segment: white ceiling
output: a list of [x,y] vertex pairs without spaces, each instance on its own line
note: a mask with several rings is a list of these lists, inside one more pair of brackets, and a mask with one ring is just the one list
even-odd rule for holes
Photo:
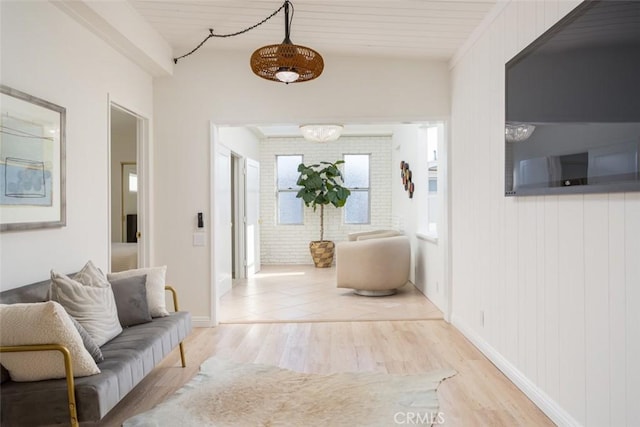
[[[450,60],[496,4],[498,0],[341,0],[292,0],[294,12],[291,30],[291,41],[295,44],[311,47],[322,54],[384,56],[444,60]],[[129,0],[133,6],[171,46],[176,57],[191,51],[209,35],[209,28],[213,29],[215,34],[229,34],[245,29],[261,21],[283,5],[282,0],[192,0]],[[281,43],[284,37],[284,12],[282,11],[265,23],[243,35],[227,38],[212,38],[203,45],[202,49],[237,50],[245,51],[248,55],[261,46]],[[342,135],[390,135],[395,127],[391,124],[346,124]],[[301,136],[297,125],[249,127],[261,138]]]
[[[377,0],[372,1],[352,0],[293,0],[294,13],[291,31],[292,43],[310,47],[321,53],[333,53],[347,55],[366,55],[427,58],[446,60],[450,59],[494,6],[497,0]],[[193,49],[209,34],[209,27],[217,34],[233,33],[258,23],[280,7],[284,1],[276,0],[239,0],[203,1],[130,0],[135,9],[164,37],[174,50],[174,55],[179,56]],[[284,39],[284,12],[280,13],[264,24],[242,35],[229,38],[212,38],[202,48],[244,50],[249,54],[262,45],[279,44]]]

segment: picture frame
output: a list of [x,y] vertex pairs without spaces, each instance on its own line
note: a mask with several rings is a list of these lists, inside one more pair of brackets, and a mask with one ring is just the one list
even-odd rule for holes
[[65,165],[66,109],[60,106],[4,85],[0,85],[0,232],[19,231],[66,226],[66,169]]

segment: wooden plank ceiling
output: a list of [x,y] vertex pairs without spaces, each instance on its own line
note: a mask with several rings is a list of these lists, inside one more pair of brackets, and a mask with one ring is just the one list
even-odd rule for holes
[[[495,5],[495,0],[460,1],[454,0],[437,1],[431,0],[340,1],[330,0],[293,0],[294,12],[291,30],[291,39],[293,43],[310,47],[322,53],[332,53],[346,55],[364,55],[425,58],[449,60]],[[258,0],[246,1],[192,1],[130,0],[133,6],[168,42],[173,47],[176,57],[191,50],[209,34],[209,27],[217,34],[233,33],[251,26],[262,20],[280,7],[283,3],[279,1]],[[213,38],[202,47],[208,49],[239,50],[251,52],[261,46],[280,43],[284,37],[284,12],[280,13],[257,28],[242,35],[230,38]]]

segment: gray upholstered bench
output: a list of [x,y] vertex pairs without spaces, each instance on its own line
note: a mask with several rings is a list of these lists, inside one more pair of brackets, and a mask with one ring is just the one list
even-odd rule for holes
[[[56,424],[75,425],[79,422],[92,422],[99,421],[161,361],[178,345],[180,349],[182,367],[186,366],[182,342],[192,330],[190,312],[177,311],[177,297],[174,289],[167,286],[168,291],[172,292],[175,311],[167,317],[154,318],[151,322],[125,328],[122,333],[101,347],[104,359],[98,366],[102,373],[84,377],[28,382],[14,382],[9,379],[4,370],[0,390],[1,410],[0,425],[5,426],[31,426]],[[49,280],[5,291],[0,293],[0,304],[43,302],[48,300]],[[2,348],[2,352],[12,349]]]

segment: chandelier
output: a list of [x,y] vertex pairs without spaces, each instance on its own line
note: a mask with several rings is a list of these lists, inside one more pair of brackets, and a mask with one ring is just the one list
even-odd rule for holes
[[305,140],[313,142],[319,142],[319,143],[335,141],[339,138],[343,129],[343,125],[329,124],[309,124],[305,125],[301,125],[300,130]]
[[287,84],[312,80],[320,76],[324,68],[324,62],[322,56],[316,51],[308,47],[293,44],[290,39],[290,32],[294,11],[293,5],[290,1],[286,0],[282,6],[257,24],[235,33],[227,34],[215,34],[213,29],[209,29],[210,34],[195,48],[186,54],[174,59],[176,65],[178,60],[190,55],[199,49],[209,38],[216,37],[223,38],[236,36],[247,32],[261,25],[283,10],[285,17],[285,37],[281,44],[263,46],[255,51],[250,58],[250,65],[253,72],[260,77],[272,81],[281,82]]
[[519,142],[527,140],[532,134],[535,129],[535,126],[530,124],[524,123],[507,122],[505,126],[505,138],[507,142]]

